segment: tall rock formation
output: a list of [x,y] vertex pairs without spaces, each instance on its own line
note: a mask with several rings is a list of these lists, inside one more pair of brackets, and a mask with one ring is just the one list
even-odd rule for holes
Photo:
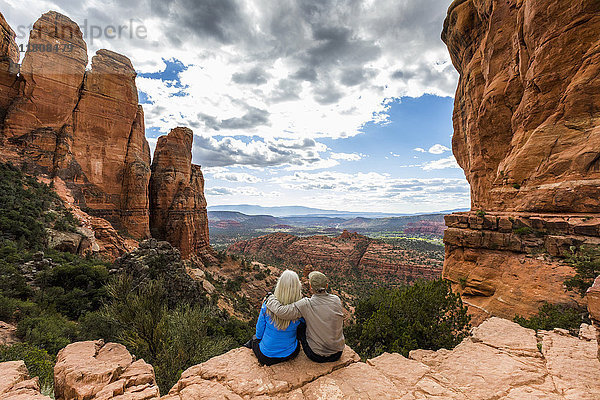
[[80,90],[88,60],[87,48],[78,25],[65,16],[55,12],[49,12],[42,15],[35,23],[31,32],[27,51],[20,69],[20,76],[23,81],[22,88],[8,109],[4,123],[3,135],[4,139],[22,148],[24,156],[30,159],[45,172],[54,173],[57,169],[66,167],[71,159],[69,153],[73,138],[73,111],[77,104]]
[[[138,240],[150,238],[150,150],[145,136],[144,113],[138,101],[134,67],[127,57],[104,49],[97,51],[91,62],[91,69],[86,71],[88,60],[86,43],[77,24],[62,14],[52,11],[42,15],[33,25],[27,50],[21,67],[14,33],[0,13],[0,160],[18,164],[27,170],[63,180],[73,198],[72,205],[102,222],[105,218],[118,231]],[[159,140],[153,169],[156,174],[152,184],[153,233],[160,239],[167,240],[180,249],[184,257],[199,255],[211,258],[212,252],[209,246],[206,202],[203,192],[204,181],[200,167],[191,164],[191,146],[193,135],[189,129],[179,128]],[[110,249],[130,248],[128,243],[110,243]],[[109,237],[126,241],[115,233]]]
[[[72,177],[81,192],[81,200],[87,207],[95,210],[95,214],[120,225],[134,237],[145,238],[149,236],[148,194],[147,189],[150,176],[150,149],[145,137],[143,109],[138,104],[138,96],[135,81],[136,73],[129,59],[119,54],[106,50],[99,50],[92,59],[92,68],[85,76],[77,106],[73,112],[75,131],[72,149],[72,153],[78,168]],[[84,178],[82,183],[77,182],[78,177]]]
[[[17,75],[19,71],[19,61],[20,55],[19,50],[15,41],[15,34],[2,15],[0,13],[0,130],[2,130],[7,111],[12,102],[18,94],[19,88],[21,81]],[[0,144],[2,144],[2,138],[0,134]]]
[[159,137],[154,154],[150,184],[150,205],[151,219],[150,223],[152,236],[160,240],[166,240],[181,251],[182,257],[187,258],[193,255],[202,255],[210,251],[206,200],[204,196],[204,181],[200,166],[191,164],[192,152],[193,133],[189,128],[177,127],[170,131],[168,135]]
[[18,78],[18,50],[14,41],[14,33],[1,17],[2,39],[0,47],[0,112],[2,132],[0,138],[6,153],[17,153],[9,161],[18,162],[33,171],[62,178],[73,193],[78,206],[95,216],[109,220],[114,227],[140,239],[149,237],[148,185],[150,176],[150,150],[145,137],[143,109],[139,106],[135,79],[136,73],[128,57],[106,50],[99,50],[92,59],[91,70],[85,71],[88,60],[86,44],[78,25],[62,14],[51,11],[42,15],[34,25]]
[[516,313],[532,314],[543,301],[564,302],[581,301],[577,296],[563,293],[562,281],[574,272],[559,259],[574,245],[600,243],[600,78],[600,3],[596,1],[522,0],[455,0],[449,8],[442,35],[460,77],[455,99],[453,151],[471,186],[472,209],[480,211],[447,217],[445,277],[453,281],[467,302],[489,313],[509,317]]

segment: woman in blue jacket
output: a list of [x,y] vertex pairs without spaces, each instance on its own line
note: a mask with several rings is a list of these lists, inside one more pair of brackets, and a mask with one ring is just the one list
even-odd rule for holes
[[[276,316],[269,311],[264,303],[261,308],[256,327],[256,334],[251,343],[253,351],[260,363],[264,365],[272,365],[295,358],[298,354],[300,349],[300,345],[296,337],[296,330],[302,319],[291,321],[282,319]],[[302,299],[301,287],[301,283],[297,274],[289,270],[285,270],[278,279],[274,293],[275,297],[283,304],[290,304]]]

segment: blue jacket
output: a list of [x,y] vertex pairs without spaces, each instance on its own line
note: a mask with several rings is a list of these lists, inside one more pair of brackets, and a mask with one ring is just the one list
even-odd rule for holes
[[278,358],[286,357],[292,354],[298,345],[296,335],[297,327],[303,319],[291,321],[288,327],[284,330],[278,330],[275,326],[270,316],[266,312],[266,306],[264,303],[261,308],[256,327],[256,337],[261,340],[259,344],[260,351],[267,357]]

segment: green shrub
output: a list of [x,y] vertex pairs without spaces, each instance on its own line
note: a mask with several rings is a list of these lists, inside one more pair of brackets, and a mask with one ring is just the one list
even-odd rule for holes
[[35,279],[41,289],[36,296],[36,301],[45,308],[54,308],[74,321],[84,312],[98,310],[106,296],[105,284],[108,279],[108,271],[104,263],[92,258],[84,258],[68,253],[48,252],[48,256],[60,264],[49,270],[40,272]]
[[30,377],[39,377],[41,388],[51,388],[53,385],[53,377],[54,359],[44,350],[27,343],[17,343],[10,346],[0,346],[0,362],[23,360],[28,369]]
[[17,321],[21,319],[26,316],[31,315],[39,311],[39,307],[34,303],[30,301],[25,301],[17,299],[4,296],[0,294],[0,320],[5,321]]
[[20,339],[46,351],[52,355],[56,355],[61,349],[75,340],[78,336],[77,323],[68,320],[60,314],[44,313],[38,316],[29,316],[22,319],[17,325],[17,335]]
[[254,275],[254,278],[257,280],[262,280],[266,279],[267,276],[266,275],[262,270]]
[[468,335],[470,327],[470,317],[459,296],[452,291],[448,282],[444,280],[426,281],[419,280],[412,286],[392,289],[378,288],[371,295],[357,303],[355,311],[356,322],[347,329],[348,343],[364,358],[372,358],[384,352],[397,352],[407,356],[411,349],[427,349],[452,348]]
[[575,269],[576,274],[564,282],[565,286],[568,290],[573,290],[578,292],[582,297],[585,296],[587,289],[592,286],[596,277],[600,275],[600,247],[593,247],[583,246],[577,250],[572,249],[572,254],[567,258],[567,262]]
[[514,233],[520,236],[525,236],[530,234],[533,233],[533,229],[527,226],[520,226],[522,227],[514,228],[513,231]]
[[0,237],[19,242],[22,248],[35,249],[40,249],[44,246],[46,235],[43,222],[45,221],[44,213],[52,207],[60,207],[61,203],[58,197],[47,185],[40,183],[33,177],[27,175],[8,164],[0,164]]
[[178,379],[182,371],[191,366],[233,348],[246,341],[252,334],[252,329],[249,325],[228,316],[224,311],[208,306],[185,303],[175,309],[169,310],[167,295],[162,281],[148,281],[143,285],[132,285],[133,279],[125,275],[117,278],[108,285],[109,300],[99,313],[86,314],[81,318],[84,334],[97,336],[100,332],[89,327],[96,321],[110,326],[109,335],[114,335],[117,341],[126,345],[132,353],[155,366],[157,381],[162,392],[167,392]]
[[78,340],[94,340],[103,339],[107,342],[114,342],[119,341],[119,327],[114,319],[102,310],[98,311],[86,312],[78,319],[79,327],[79,335]]
[[515,316],[514,321],[524,327],[536,330],[551,330],[555,328],[560,328],[569,330],[573,336],[577,334],[582,323],[590,323],[586,308],[576,308],[568,305],[544,303],[539,309],[538,314],[529,318],[525,318],[521,316]]
[[75,218],[71,212],[65,210],[62,215],[54,224],[54,229],[59,231],[72,232],[77,232],[76,228],[81,225],[79,221]]
[[245,279],[243,276],[239,275],[232,280],[233,279],[228,279],[225,284],[225,290],[231,292],[237,292],[241,290],[241,286],[244,281],[245,283]]
[[4,240],[0,242],[0,293],[6,296],[22,299],[25,299],[31,295],[32,291],[19,267],[19,265],[25,262],[30,257],[29,253],[19,250],[15,242]]
[[233,337],[226,334],[226,330],[220,325],[218,317],[220,310],[207,307],[199,308],[186,305],[168,314],[167,321],[169,338],[161,349],[159,356],[154,361],[153,365],[156,371],[158,385],[163,391],[168,390],[176,383],[182,372],[190,366],[201,363],[230,349],[238,346],[239,341]]

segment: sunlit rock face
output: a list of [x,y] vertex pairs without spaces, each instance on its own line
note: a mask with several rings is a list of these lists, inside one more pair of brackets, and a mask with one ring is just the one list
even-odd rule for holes
[[[150,215],[152,209],[153,232],[159,239],[167,240],[179,248],[185,258],[198,255],[209,261],[213,259],[209,243],[203,176],[200,167],[191,163],[192,131],[186,128],[177,128],[158,142],[154,167],[156,175],[150,186],[151,164],[150,150],[145,135],[144,113],[139,101],[135,82],[136,72],[130,60],[123,55],[104,49],[98,50],[91,60],[91,69],[85,70],[88,63],[87,47],[79,26],[63,14],[51,11],[42,15],[34,24],[22,65],[18,65],[19,53],[13,31],[0,14],[0,160],[14,163],[29,171],[46,175],[50,179],[59,178],[72,200],[69,204],[96,218],[104,220],[126,238],[145,239],[150,237]],[[123,245],[110,246],[116,249],[129,247],[122,238]],[[119,256],[121,252],[117,251],[111,258]],[[150,198],[155,202],[150,208]]]
[[545,212],[597,212],[600,204],[600,69],[600,2],[584,0],[569,1],[549,0],[456,0],[449,8],[442,35],[460,77],[455,99],[453,149],[456,158],[471,185],[473,209]]
[[192,255],[211,253],[209,246],[208,220],[204,192],[204,181],[200,166],[191,164],[192,152],[193,133],[189,128],[177,127],[167,135],[162,136],[158,139],[152,164],[152,172],[150,186],[151,231],[153,237],[169,242],[180,250],[183,257],[188,258]]
[[14,71],[19,71],[18,56],[14,54],[14,34],[2,18],[1,22],[3,39],[0,49],[2,60],[0,67],[0,115],[2,119],[2,141],[6,146],[5,151],[15,150],[19,155],[18,161],[35,171],[62,178],[73,192],[78,205],[95,215],[109,220],[117,229],[125,231],[134,238],[148,238],[149,232],[148,196],[147,190],[150,173],[150,153],[144,130],[143,111],[139,105],[135,80],[136,73],[128,57],[106,50],[99,50],[92,59],[91,69],[86,71],[88,60],[86,44],[79,26],[64,15],[51,11],[42,15],[34,24],[18,78]]
[[480,314],[511,317],[517,314],[531,315],[543,301],[573,304],[582,300],[576,294],[565,293],[562,282],[575,272],[564,263],[564,256],[571,246],[600,243],[600,223],[598,217],[600,195],[600,79],[600,3],[596,1],[522,0],[455,0],[449,8],[442,35],[460,77],[455,97],[453,151],[471,186],[472,213],[449,216],[445,237],[446,257],[443,274]]

